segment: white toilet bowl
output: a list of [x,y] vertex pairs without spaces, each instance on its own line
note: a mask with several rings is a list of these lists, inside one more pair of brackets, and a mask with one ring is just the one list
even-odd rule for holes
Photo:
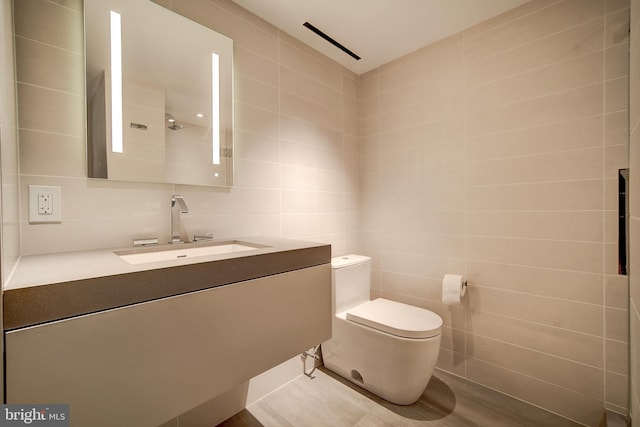
[[369,257],[350,255],[332,259],[332,277],[334,309],[332,339],[322,344],[322,353],[325,366],[348,380],[395,404],[408,405],[418,400],[429,382],[439,354],[442,319],[431,311],[381,298],[371,301],[369,297],[371,261]]

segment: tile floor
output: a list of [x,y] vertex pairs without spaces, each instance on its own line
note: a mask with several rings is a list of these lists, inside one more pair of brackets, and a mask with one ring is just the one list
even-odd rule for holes
[[[542,427],[578,426],[579,424],[502,394],[441,371],[437,370],[419,401],[409,406],[393,405],[362,389],[321,367],[313,373],[314,379],[302,376],[258,401],[220,425],[224,427],[249,426],[339,427],[361,426],[366,427],[389,426],[459,426],[463,427],[474,426],[489,427],[507,426],[511,427],[520,426]],[[623,420],[621,424],[609,422],[609,426],[625,424]]]

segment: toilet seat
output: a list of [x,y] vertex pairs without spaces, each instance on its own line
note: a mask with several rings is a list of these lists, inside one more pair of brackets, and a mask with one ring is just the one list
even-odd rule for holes
[[425,309],[381,298],[371,300],[351,309],[346,312],[346,319],[353,322],[389,333],[400,337],[417,339],[434,337],[440,334],[443,322],[439,315]]

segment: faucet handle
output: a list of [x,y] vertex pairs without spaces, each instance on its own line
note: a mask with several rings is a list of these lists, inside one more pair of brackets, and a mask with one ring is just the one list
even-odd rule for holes
[[134,239],[133,242],[133,246],[136,247],[140,247],[156,245],[158,244],[158,238],[143,238],[141,239]]
[[206,241],[213,240],[214,237],[212,233],[208,233],[204,235],[202,235],[194,234],[193,242],[203,241]]

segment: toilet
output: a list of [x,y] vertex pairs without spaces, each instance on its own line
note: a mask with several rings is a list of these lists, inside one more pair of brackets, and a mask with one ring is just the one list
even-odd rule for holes
[[428,310],[381,298],[370,301],[371,258],[359,255],[348,255],[332,258],[332,289],[333,301],[332,338],[322,344],[322,354],[325,367],[348,380],[394,404],[407,405],[415,403],[423,393],[430,379],[438,358],[443,320],[438,315]]

